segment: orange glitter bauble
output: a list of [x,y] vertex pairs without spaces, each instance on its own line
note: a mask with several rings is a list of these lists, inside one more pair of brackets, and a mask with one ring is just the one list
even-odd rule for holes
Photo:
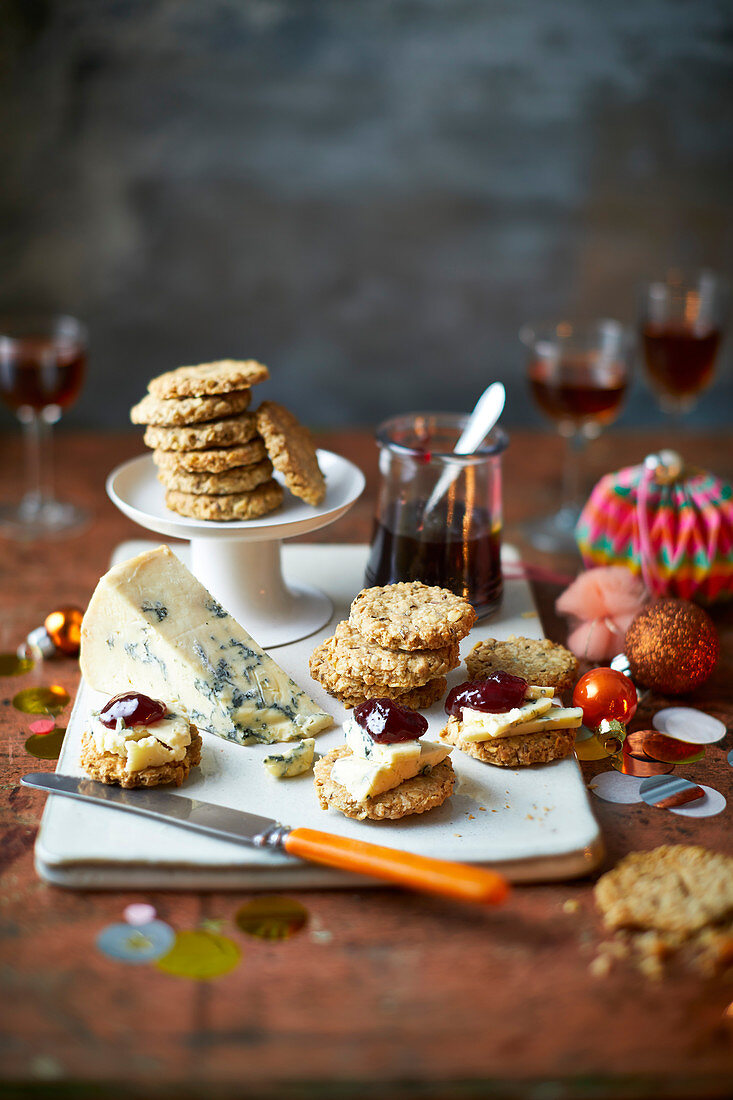
[[81,628],[83,613],[78,607],[70,606],[65,606],[51,612],[45,619],[44,626],[47,633],[57,650],[67,656],[78,656],[80,649]]
[[625,653],[629,661],[632,679],[644,686],[665,694],[681,694],[691,691],[709,678],[717,661],[719,653],[719,641],[715,627],[710,617],[703,609],[687,600],[677,599],[660,599],[641,611],[630,624],[625,637]]

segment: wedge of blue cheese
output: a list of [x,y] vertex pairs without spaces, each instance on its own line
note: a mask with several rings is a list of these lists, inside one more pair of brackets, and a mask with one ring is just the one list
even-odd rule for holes
[[263,760],[263,766],[272,776],[279,779],[296,777],[308,771],[312,768],[315,752],[315,738],[306,738],[287,747],[277,753],[266,756]]
[[341,757],[334,762],[331,771],[331,778],[344,787],[356,801],[361,802],[398,786],[406,780],[428,772],[450,754],[452,747],[423,740],[412,740],[389,744],[376,743],[370,736],[352,717],[344,725],[346,743],[352,751],[350,755]]
[[131,688],[157,698],[177,697],[197,727],[240,744],[294,741],[317,734],[333,725],[333,719],[292,680],[211,595],[167,547],[163,546],[116,565],[100,579],[83,620],[80,662],[83,675],[91,687],[113,695]]

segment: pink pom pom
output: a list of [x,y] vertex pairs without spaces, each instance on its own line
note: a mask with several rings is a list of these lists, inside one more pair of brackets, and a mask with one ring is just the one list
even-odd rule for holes
[[556,602],[557,613],[571,616],[574,622],[568,638],[568,647],[579,657],[595,662],[607,661],[623,650],[625,632],[631,621],[647,602],[648,596],[642,580],[620,566],[593,568],[581,574],[561,595]]
[[556,603],[558,613],[573,615],[580,619],[586,620],[638,613],[647,601],[648,597],[642,581],[623,567],[612,566],[594,568],[580,574],[572,584],[561,594]]

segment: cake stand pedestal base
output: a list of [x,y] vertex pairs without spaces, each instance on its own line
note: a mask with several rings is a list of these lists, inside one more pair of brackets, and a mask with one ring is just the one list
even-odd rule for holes
[[256,542],[194,538],[191,542],[191,570],[198,579],[250,634],[266,649],[296,641],[315,633],[329,621],[333,613],[333,604],[329,597],[314,587],[288,583],[283,576],[281,564],[281,542],[277,540]]

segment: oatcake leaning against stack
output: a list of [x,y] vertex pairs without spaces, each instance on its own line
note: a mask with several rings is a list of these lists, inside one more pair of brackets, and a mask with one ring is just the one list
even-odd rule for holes
[[255,519],[276,509],[283,501],[283,487],[273,478],[273,465],[293,494],[312,504],[321,503],[326,489],[309,433],[289,412],[273,402],[264,402],[256,412],[249,412],[252,386],[270,377],[267,367],[255,361],[223,360],[166,372],[149,383],[147,396],[131,410],[132,422],[146,425],[144,441],[152,450],[159,477],[166,490],[166,506],[181,515],[204,520],[226,521]]
[[339,623],[333,635],[315,648],[310,660],[311,676],[349,709],[371,698],[388,698],[415,710],[430,707],[444,695],[447,687],[445,674],[459,665],[459,642],[469,631],[475,620],[475,612],[467,601],[447,590],[417,582],[406,582],[362,590],[352,603],[349,620]]

